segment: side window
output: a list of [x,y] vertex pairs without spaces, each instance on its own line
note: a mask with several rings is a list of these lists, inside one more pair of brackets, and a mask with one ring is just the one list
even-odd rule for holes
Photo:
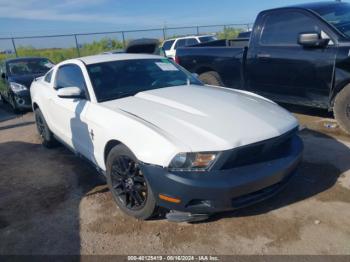
[[175,46],[175,49],[177,49],[177,48],[186,46],[186,39],[182,39],[178,40]]
[[163,47],[165,51],[166,49],[166,51],[170,50],[175,40],[171,40],[164,42]]
[[186,40],[186,46],[194,45],[198,44],[198,43],[197,39],[194,38],[190,38]]
[[53,72],[53,70],[51,70],[45,75],[44,80],[45,82],[50,83],[51,83],[52,76]]
[[85,91],[85,87],[86,87],[84,78],[81,70],[79,66],[75,65],[62,65],[58,70],[56,76],[56,88],[58,89],[66,87],[78,87],[82,90]]
[[300,33],[305,33],[316,32],[321,33],[321,30],[317,22],[313,19],[302,13],[295,11],[286,12],[272,13],[265,17],[265,21],[260,40],[260,44],[265,45],[297,45],[298,39]]

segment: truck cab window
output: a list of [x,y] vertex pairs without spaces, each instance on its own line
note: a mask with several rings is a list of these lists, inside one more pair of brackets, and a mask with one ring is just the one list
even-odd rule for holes
[[304,14],[296,11],[291,11],[287,12],[272,13],[266,16],[260,40],[260,44],[265,45],[297,45],[298,39],[300,33],[312,32],[316,32],[321,33],[321,29],[315,20]]

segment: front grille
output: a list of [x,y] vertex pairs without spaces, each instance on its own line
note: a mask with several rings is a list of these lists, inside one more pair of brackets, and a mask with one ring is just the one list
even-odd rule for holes
[[230,153],[229,157],[225,162],[221,169],[230,169],[247,165],[263,162],[269,161],[283,157],[289,154],[293,138],[297,134],[297,129],[294,129],[278,137],[267,140],[249,145],[234,149]]

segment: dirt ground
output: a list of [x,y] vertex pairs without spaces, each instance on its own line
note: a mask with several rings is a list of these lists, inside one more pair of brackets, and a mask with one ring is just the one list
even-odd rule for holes
[[17,117],[7,113],[6,108],[0,105],[0,254],[164,254],[215,254],[219,255],[240,254],[350,254],[350,137],[343,134],[327,113],[291,108],[300,120],[302,127],[301,136],[305,144],[304,159],[298,176],[294,178],[285,190],[271,199],[259,204],[238,211],[216,215],[207,222],[195,224],[182,223],[178,224],[169,222],[164,219],[144,222],[123,215],[113,202],[111,195],[93,168],[77,158],[62,146],[52,150],[45,149],[39,143],[35,128],[32,112]]

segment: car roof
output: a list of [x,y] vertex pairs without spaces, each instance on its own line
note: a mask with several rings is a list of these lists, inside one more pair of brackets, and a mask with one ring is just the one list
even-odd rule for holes
[[135,54],[119,53],[117,54],[107,54],[97,55],[82,57],[66,61],[67,62],[74,60],[79,60],[86,64],[86,65],[99,63],[117,61],[125,60],[146,59],[164,59],[164,57],[156,55],[140,54]]
[[310,3],[298,4],[290,6],[288,7],[295,7],[307,9],[316,9],[321,7],[334,6],[342,4],[347,4],[344,2],[330,1],[326,1],[324,2],[316,2]]
[[178,40],[182,39],[195,38],[206,37],[213,36],[215,35],[190,35],[192,36],[187,36],[174,38],[168,39],[163,42]]
[[6,63],[20,61],[32,60],[43,59],[47,59],[49,58],[41,57],[20,57],[16,58],[10,58],[3,61]]
[[263,13],[272,11],[277,10],[290,9],[292,8],[309,10],[314,11],[320,8],[329,7],[333,7],[339,5],[347,5],[349,4],[345,2],[331,1],[327,1],[323,2],[318,2],[299,4],[291,5],[283,7],[266,10],[261,13]]

